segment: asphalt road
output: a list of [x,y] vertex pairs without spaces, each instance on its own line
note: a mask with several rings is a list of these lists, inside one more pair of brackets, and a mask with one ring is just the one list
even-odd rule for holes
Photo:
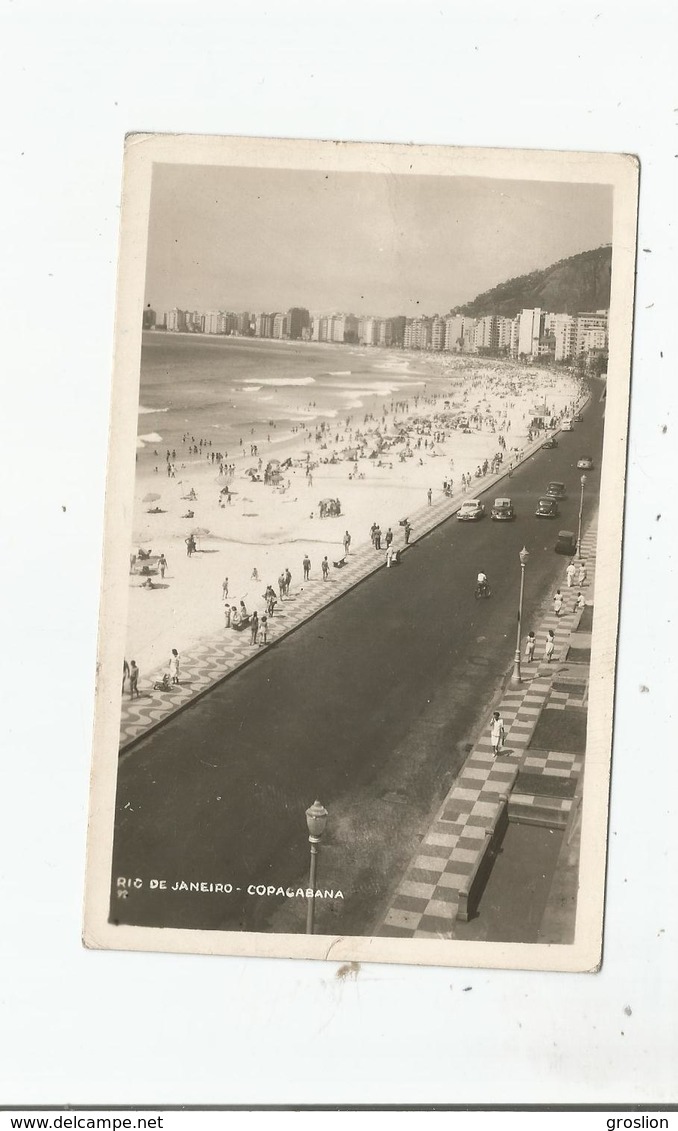
[[[482,496],[488,511],[495,495],[511,495],[518,515],[514,523],[447,521],[405,553],[400,567],[378,572],[145,739],[122,762],[118,779],[111,915],[113,922],[206,929],[304,931],[304,900],[247,894],[248,884],[305,887],[308,849],[304,810],[317,796],[331,813],[320,854],[318,887],[340,889],[344,897],[317,901],[318,933],[367,934],[403,871],[436,805],[450,786],[509,669],[514,649],[522,545],[531,551],[526,574],[523,636],[561,579],[565,561],[553,549],[559,528],[577,530],[581,475],[575,461],[590,454],[596,465],[587,474],[585,511],[597,504],[603,411],[598,384],[581,424],[559,438],[558,449],[539,452],[504,482]],[[551,479],[563,480],[569,493],[556,520],[535,518],[536,501]],[[181,881],[232,884],[233,893],[171,890]],[[474,579],[481,568],[488,574],[493,592],[490,600],[474,600]],[[118,876],[143,881],[122,900],[114,894]],[[151,880],[165,881],[167,888],[151,887]]]

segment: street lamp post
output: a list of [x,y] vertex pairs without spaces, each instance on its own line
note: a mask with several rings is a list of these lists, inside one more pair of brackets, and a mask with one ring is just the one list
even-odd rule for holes
[[521,628],[523,604],[525,571],[529,553],[524,546],[519,555],[521,568],[520,587],[520,591],[517,622],[516,641],[516,647],[514,659],[514,667],[511,681],[513,685],[517,685],[521,684]]
[[584,490],[586,482],[586,475],[583,474],[580,479],[581,487],[580,504],[578,522],[577,551],[577,555],[578,559],[581,559],[581,544],[582,524],[584,497]]
[[328,812],[317,799],[313,805],[306,810],[306,818],[309,835],[310,849],[310,862],[309,889],[311,893],[308,897],[306,930],[306,934],[314,934],[314,917],[317,859],[320,842],[327,822]]

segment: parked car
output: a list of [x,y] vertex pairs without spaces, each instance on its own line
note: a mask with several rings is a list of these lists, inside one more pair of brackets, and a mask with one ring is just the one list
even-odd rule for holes
[[557,441],[554,436],[545,441],[542,445],[542,449],[554,449],[558,447]]
[[586,456],[579,459],[577,463],[577,468],[580,469],[590,470],[594,466],[592,457]]
[[574,424],[572,419],[564,419],[561,424],[561,432],[569,432],[574,430]]
[[494,504],[492,508],[491,515],[492,520],[503,521],[509,521],[515,519],[515,512],[511,499],[507,497],[495,498]]
[[559,510],[557,502],[555,498],[548,496],[539,499],[535,515],[537,517],[556,518],[559,514]]
[[486,512],[482,501],[476,499],[467,501],[462,504],[457,515],[458,521],[476,521],[482,518]]
[[576,552],[577,546],[577,540],[574,532],[567,530],[559,530],[557,541],[555,545],[555,552],[569,556],[573,556]]

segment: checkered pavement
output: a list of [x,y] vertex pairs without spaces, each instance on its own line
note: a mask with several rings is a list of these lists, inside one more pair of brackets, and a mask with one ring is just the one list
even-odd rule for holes
[[[388,910],[374,933],[382,937],[453,938],[461,891],[465,889],[484,852],[486,837],[492,833],[521,769],[577,778],[582,771],[584,758],[553,752],[528,752],[529,743],[541,713],[552,695],[552,680],[568,650],[571,632],[576,629],[582,613],[575,609],[577,587],[562,589],[564,602],[561,616],[549,612],[537,631],[536,657],[542,656],[549,628],[556,633],[556,651],[550,664],[543,660],[522,666],[523,686],[506,689],[498,708],[505,724],[505,745],[498,759],[493,755],[488,728],[473,749],[424,838],[395,893]],[[582,557],[587,561],[588,591],[592,593],[597,525],[592,523],[582,540]],[[547,798],[547,806],[568,813],[573,801]]]

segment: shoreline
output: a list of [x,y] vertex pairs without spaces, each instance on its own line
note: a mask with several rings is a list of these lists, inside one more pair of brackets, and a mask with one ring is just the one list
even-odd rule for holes
[[[152,672],[166,668],[171,648],[189,649],[224,625],[222,582],[228,576],[228,604],[244,600],[249,611],[265,612],[264,591],[269,583],[275,588],[280,571],[289,568],[296,589],[302,579],[302,557],[309,554],[312,580],[320,577],[321,559],[343,557],[343,532],[351,533],[351,550],[368,542],[371,523],[394,530],[394,549],[404,542],[400,520],[426,505],[429,488],[435,501],[443,495],[443,483],[452,479],[456,495],[461,477],[497,452],[499,435],[506,437],[506,462],[526,444],[529,410],[546,390],[555,417],[575,398],[578,385],[574,375],[487,359],[477,363],[437,357],[420,392],[400,393],[409,411],[392,407],[393,394],[375,395],[371,410],[352,411],[352,427],[318,423],[260,444],[259,456],[237,455],[234,474],[227,481],[210,458],[176,469],[176,479],[141,468],[136,477],[132,554],[140,547],[167,556],[165,578],[153,577],[154,590],[143,589],[140,577],[130,575],[126,658],[136,660],[145,683]],[[271,459],[294,460],[278,487],[252,482],[246,472]],[[482,412],[482,426],[467,434],[448,426],[452,416]],[[341,499],[341,515],[320,519],[318,503],[327,497]],[[198,538],[198,553],[188,558],[184,539],[196,528],[210,532]],[[148,514],[144,496],[160,493],[161,514]],[[349,438],[361,452],[357,462],[343,457]],[[220,485],[228,483],[233,502],[220,506]],[[486,483],[472,478],[468,499]],[[198,498],[193,504],[183,498],[192,486]],[[311,480],[306,475],[306,460],[311,468]],[[182,518],[192,508],[194,518]]]

